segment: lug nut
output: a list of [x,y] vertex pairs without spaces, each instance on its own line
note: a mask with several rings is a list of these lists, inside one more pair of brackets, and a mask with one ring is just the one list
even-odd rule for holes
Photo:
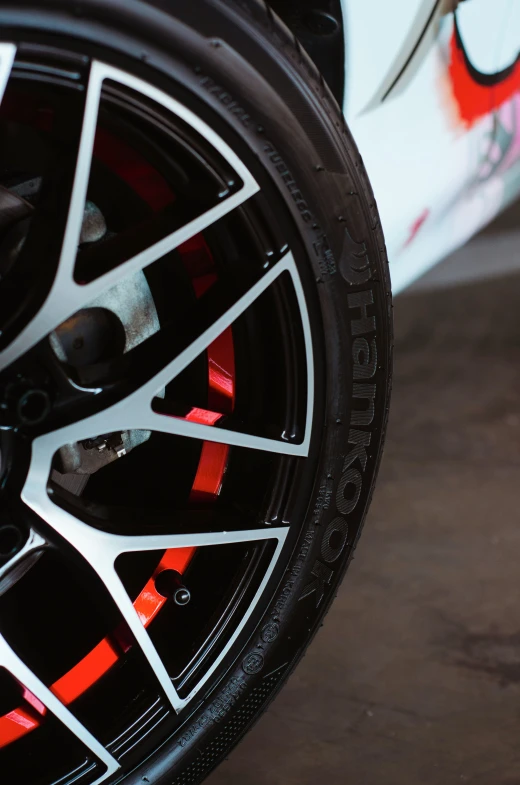
[[191,596],[190,592],[182,582],[182,577],[176,570],[164,570],[155,578],[155,589],[164,597],[173,599],[174,603],[180,606],[185,606],[190,602]]
[[51,408],[49,396],[45,390],[39,389],[27,389],[20,397],[17,403],[16,411],[20,422],[25,425],[35,425],[43,421],[49,413]]
[[17,554],[23,547],[27,538],[24,535],[23,531],[13,524],[11,523],[0,524],[0,563],[6,562]]
[[51,402],[48,392],[35,384],[29,379],[21,377],[7,384],[0,394],[0,427],[6,428],[20,426],[32,426],[41,423],[48,415],[51,409]]

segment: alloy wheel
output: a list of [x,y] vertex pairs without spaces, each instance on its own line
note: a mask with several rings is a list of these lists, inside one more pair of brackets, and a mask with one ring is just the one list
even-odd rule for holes
[[291,525],[307,508],[320,437],[314,413],[321,327],[297,235],[287,211],[252,155],[236,150],[178,84],[166,91],[126,62],[87,57],[83,52],[45,43],[0,44],[0,301],[1,475],[4,517],[0,525],[0,734],[2,770],[29,782],[99,784],[136,764],[189,715],[232,658],[282,576],[298,532]]

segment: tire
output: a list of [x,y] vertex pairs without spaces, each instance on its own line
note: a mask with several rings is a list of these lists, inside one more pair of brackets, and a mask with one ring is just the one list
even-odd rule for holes
[[[293,502],[285,561],[277,565],[245,627],[204,686],[180,712],[174,727],[138,756],[129,754],[117,772],[103,781],[139,785],[186,785],[202,781],[252,726],[292,672],[326,614],[356,546],[370,502],[381,456],[390,396],[392,341],[390,280],[382,230],[367,174],[340,110],[323,79],[289,31],[262,0],[155,0],[148,3],[134,0],[50,0],[44,4],[25,0],[0,1],[0,25],[2,41],[25,41],[73,50],[115,63],[168,92],[172,85],[247,164],[284,218],[290,248],[294,246],[311,321],[316,377],[315,400],[308,469],[302,472]],[[41,531],[51,539],[50,527],[43,521]],[[92,782],[91,769],[78,782]]]

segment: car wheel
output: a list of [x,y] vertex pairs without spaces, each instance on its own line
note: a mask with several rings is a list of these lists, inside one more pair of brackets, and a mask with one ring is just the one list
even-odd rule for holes
[[182,785],[201,781],[257,719],[299,660],[329,606],[358,539],[376,478],[388,410],[391,363],[391,310],[388,268],[377,210],[362,162],[334,99],[305,53],[267,6],[255,0],[154,0],[52,0],[46,3],[2,0],[0,7],[0,399],[0,759],[4,780],[45,785],[108,783]]

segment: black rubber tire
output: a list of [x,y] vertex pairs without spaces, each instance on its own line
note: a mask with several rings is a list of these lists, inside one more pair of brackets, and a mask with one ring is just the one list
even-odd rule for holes
[[200,782],[238,742],[276,694],[304,652],[329,607],[357,543],[375,483],[387,420],[390,390],[392,341],[390,284],[384,241],[376,206],[363,164],[340,110],[320,74],[289,31],[262,0],[79,0],[13,1],[0,0],[0,25],[7,34],[13,28],[44,29],[94,43],[100,42],[145,61],[147,67],[175,76],[222,118],[257,156],[277,185],[302,236],[314,274],[325,328],[326,394],[324,410],[316,413],[326,425],[312,497],[291,562],[268,610],[233,665],[174,735],[124,780],[126,785],[186,785]]

